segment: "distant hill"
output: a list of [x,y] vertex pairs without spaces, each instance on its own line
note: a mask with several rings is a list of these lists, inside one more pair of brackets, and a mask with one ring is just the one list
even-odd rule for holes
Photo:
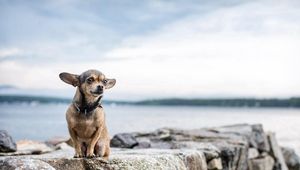
[[[137,105],[160,106],[198,106],[221,107],[283,107],[300,108],[300,97],[296,98],[280,99],[273,98],[267,99],[244,98],[224,99],[182,99],[176,98],[164,99],[146,100],[134,102],[122,101],[110,101],[104,100],[103,103],[108,104],[112,103],[122,105]],[[36,102],[44,104],[51,103],[70,103],[72,99],[64,98],[53,97],[37,96],[15,95],[0,95],[0,103],[27,103]]]
[[36,96],[11,95],[0,95],[0,103],[29,103],[33,102],[46,103],[68,103],[72,100],[71,99],[59,98],[52,97]]
[[137,105],[159,105],[178,106],[178,105],[185,106],[203,106],[224,107],[300,107],[300,98],[277,99],[257,99],[245,98],[223,99],[184,99],[173,98],[169,99],[147,100],[136,102],[134,103]]
[[[30,103],[35,102],[43,104],[58,103],[71,103],[72,99],[68,98],[53,97],[43,96],[37,96],[19,95],[0,95],[0,103]],[[117,104],[129,104],[128,102],[116,101],[112,101],[104,100],[103,103],[108,104],[114,103]]]
[[1,84],[0,86],[0,90],[5,89],[17,89],[17,88],[11,85],[9,85]]

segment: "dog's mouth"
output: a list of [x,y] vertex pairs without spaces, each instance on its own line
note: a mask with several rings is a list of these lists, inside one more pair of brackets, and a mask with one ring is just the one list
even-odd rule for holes
[[97,97],[98,96],[103,95],[103,90],[99,91],[90,91],[92,95]]

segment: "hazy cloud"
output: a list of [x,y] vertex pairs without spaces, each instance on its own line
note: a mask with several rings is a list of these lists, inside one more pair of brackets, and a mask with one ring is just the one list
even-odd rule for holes
[[[300,41],[300,4],[296,1],[222,1],[218,2],[210,1],[128,1],[119,2],[111,1],[104,2],[92,1],[30,1],[26,4],[22,1],[1,1],[0,29],[2,33],[0,37],[1,44],[0,53],[0,71],[8,74],[1,74],[0,83],[5,84],[10,84],[25,88],[31,88],[66,89],[71,87],[62,85],[57,76],[60,71],[67,71],[78,73],[90,68],[100,69],[109,76],[117,78],[118,82],[117,87],[111,95],[115,98],[127,98],[129,94],[133,98],[177,96],[191,97],[224,96],[291,96],[300,95],[300,79],[297,74],[300,70],[298,66],[300,53],[299,47]],[[19,74],[24,75],[16,80],[10,77]]]

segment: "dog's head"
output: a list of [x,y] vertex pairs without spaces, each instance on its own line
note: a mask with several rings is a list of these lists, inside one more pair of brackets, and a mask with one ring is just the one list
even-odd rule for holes
[[80,75],[72,74],[64,72],[59,74],[60,79],[66,83],[74,86],[75,87],[77,86],[84,94],[93,97],[97,97],[102,95],[105,89],[109,89],[113,87],[115,85],[116,81],[115,79],[110,79],[106,78],[104,74],[99,71],[95,70],[89,70],[84,72]]

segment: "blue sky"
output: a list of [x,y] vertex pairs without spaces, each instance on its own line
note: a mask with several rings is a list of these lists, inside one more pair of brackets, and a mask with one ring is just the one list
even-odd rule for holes
[[174,97],[286,97],[300,95],[300,61],[300,1],[287,0],[237,1],[233,0],[213,1],[206,0],[198,1],[163,0],[145,1],[140,0],[104,1],[71,1],[67,0],[59,1],[29,1],[1,0],[0,5],[0,84],[6,84],[15,86],[29,93],[53,94],[68,96],[75,90],[70,86],[62,83],[58,78],[59,73],[64,71],[79,73],[91,68],[99,69],[109,77],[117,78],[117,86],[109,92],[108,97],[114,99],[132,99]]

